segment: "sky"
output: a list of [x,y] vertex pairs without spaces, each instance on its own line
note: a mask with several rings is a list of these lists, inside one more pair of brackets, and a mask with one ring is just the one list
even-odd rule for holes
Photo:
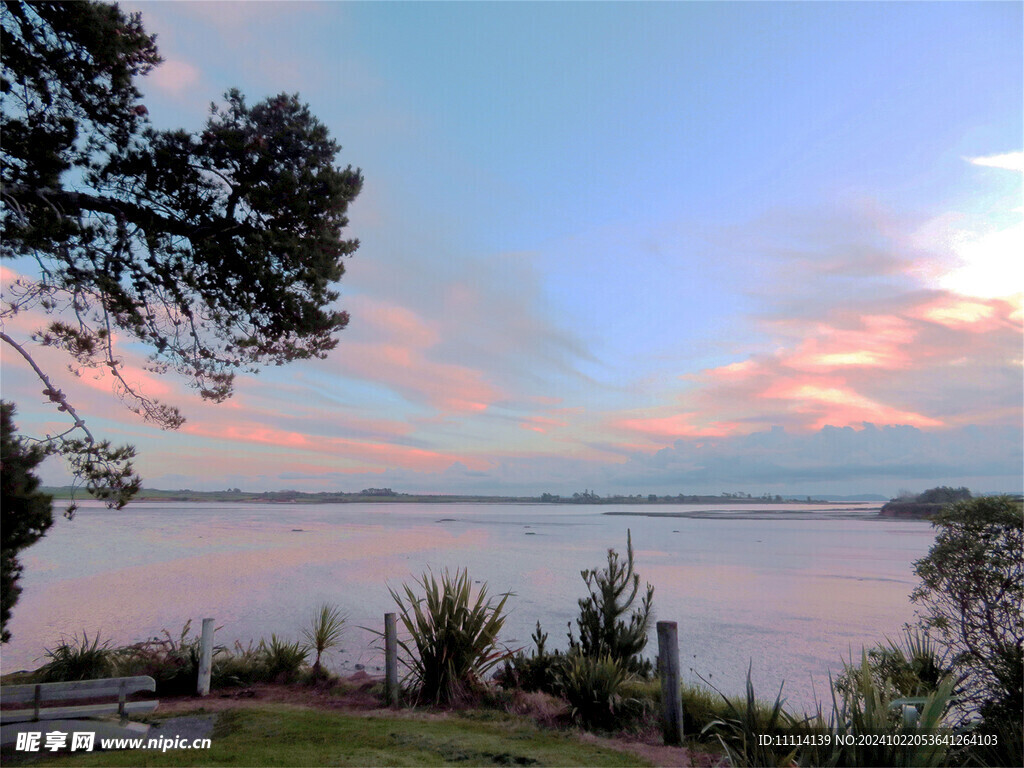
[[[251,100],[297,91],[343,147],[338,163],[361,168],[365,181],[344,234],[362,242],[347,264],[338,302],[353,318],[330,357],[240,376],[233,399],[219,405],[204,403],[179,380],[142,371],[146,350],[121,339],[119,351],[144,392],[178,406],[188,421],[175,433],[145,425],[114,398],[109,379],[72,378],[53,351],[32,348],[99,436],[135,445],[146,488],[340,491],[389,486],[397,491],[525,495],[593,490],[600,494],[894,494],[940,485],[965,485],[977,492],[1022,490],[1022,336],[1024,285],[1024,24],[1021,3],[543,3],[133,2],[166,61],[138,84],[156,127],[201,130],[211,103],[236,86]],[[63,429],[25,363],[4,349],[3,397],[18,403],[18,428],[32,435]],[[64,484],[70,476],[55,458],[40,471],[45,483]],[[25,338],[38,318],[19,316],[5,330]],[[6,264],[0,277],[8,285],[22,265]]]

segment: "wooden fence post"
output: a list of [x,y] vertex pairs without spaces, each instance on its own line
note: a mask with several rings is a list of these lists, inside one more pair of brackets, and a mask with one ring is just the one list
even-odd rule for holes
[[204,697],[209,695],[211,682],[213,647],[214,624],[214,618],[204,618],[202,621],[201,652],[197,684],[197,695]]
[[661,681],[663,738],[666,745],[682,745],[683,721],[679,664],[678,631],[676,622],[658,621],[657,626],[659,653],[659,672]]
[[385,687],[387,703],[390,706],[397,706],[399,702],[398,659],[397,624],[396,613],[385,613],[385,670],[386,674]]

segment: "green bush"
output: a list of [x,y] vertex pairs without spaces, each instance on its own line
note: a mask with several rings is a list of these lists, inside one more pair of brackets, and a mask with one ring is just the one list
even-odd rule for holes
[[551,694],[558,694],[558,671],[565,657],[557,651],[548,654],[545,645],[548,635],[542,630],[539,621],[532,636],[535,646],[529,657],[521,651],[504,661],[504,667],[499,676],[501,684],[506,688],[516,688],[527,692],[540,691]]
[[[885,645],[879,645],[866,651],[867,661],[874,684],[877,688],[890,688],[893,696],[913,697],[924,696],[936,690],[941,681],[952,672],[946,653],[937,645],[932,637],[918,628],[907,628],[904,632],[902,644],[887,638]],[[861,664],[844,663],[844,670],[833,684],[837,692],[843,697],[860,695]]]
[[121,652],[110,647],[110,641],[104,641],[101,645],[99,634],[90,642],[84,630],[80,639],[76,636],[70,641],[63,638],[61,644],[52,649],[45,649],[45,657],[50,660],[38,670],[35,677],[37,682],[60,682],[107,678],[115,675],[118,669]]
[[236,642],[234,650],[221,649],[214,654],[211,675],[211,687],[218,688],[250,685],[254,683],[267,681],[271,678],[268,671],[267,656],[263,644],[254,647],[251,641],[247,647],[243,647],[240,642]]
[[[684,734],[701,734],[707,725],[716,720],[723,719],[729,713],[728,700],[724,701],[722,696],[716,692],[704,687],[683,683],[681,694],[683,713],[683,726]],[[660,689],[658,700],[660,704]]]
[[294,682],[308,659],[309,650],[297,642],[288,642],[272,634],[269,643],[261,640],[261,649],[265,656],[267,680],[271,682],[286,683]]
[[589,656],[577,652],[568,654],[558,673],[558,688],[570,705],[572,718],[587,728],[612,729],[627,709],[627,701],[623,696],[623,687],[629,677],[621,662],[607,654],[599,657]]
[[[944,677],[928,695],[914,698],[895,697],[892,684],[880,684],[867,652],[863,650],[861,664],[855,676],[856,689],[842,694],[834,685],[832,712],[828,722],[819,713],[813,725],[815,731],[844,737],[844,744],[834,738],[832,744],[805,748],[801,755],[801,763],[807,765],[879,766],[930,768],[947,764],[949,749],[939,738],[931,745],[924,739],[914,738],[953,733],[947,719],[954,703],[953,692],[957,680],[951,676]],[[884,735],[892,739],[860,741],[858,737]],[[903,716],[904,709],[911,710],[909,720]]]
[[[172,695],[191,694],[196,691],[201,655],[201,636],[188,637],[191,627],[191,620],[186,623],[176,640],[167,630],[163,630],[164,639],[157,638],[122,649],[122,673],[132,675],[147,675],[155,678],[157,695]],[[215,654],[224,650],[215,648]]]
[[569,636],[570,651],[578,650],[582,655],[597,658],[607,655],[618,661],[626,672],[648,677],[654,672],[651,662],[640,655],[646,646],[654,589],[649,583],[638,607],[632,608],[640,589],[640,577],[635,571],[630,531],[627,531],[627,557],[623,563],[615,549],[608,549],[607,566],[602,570],[585,570],[581,572],[589,593],[587,597],[579,600],[580,614],[577,621],[580,637],[577,642],[570,625]]
[[398,607],[400,620],[409,636],[408,640],[400,639],[399,644],[405,654],[403,661],[410,671],[410,675],[420,697],[437,704],[453,703],[479,690],[486,673],[509,656],[508,650],[500,650],[496,639],[506,619],[502,612],[510,593],[505,593],[497,602],[487,598],[486,583],[482,586],[473,600],[469,572],[457,570],[453,577],[446,569],[439,582],[432,574],[426,574],[416,583],[426,592],[423,597],[417,596],[410,586],[403,585],[404,597],[393,589],[389,590]]
[[799,749],[789,746],[762,745],[760,735],[777,736],[786,734],[792,731],[797,722],[792,716],[785,712],[781,686],[773,704],[766,708],[757,701],[751,677],[752,668],[748,667],[746,682],[745,700],[741,702],[733,700],[718,692],[724,706],[724,714],[704,725],[701,735],[711,735],[718,739],[728,754],[731,766],[790,766],[796,758]]
[[1021,733],[1024,714],[1024,614],[1020,609],[1024,598],[1024,514],[1020,502],[1005,496],[978,498],[949,505],[935,518],[936,540],[928,554],[914,565],[921,582],[910,597],[921,609],[921,625],[933,632],[942,646],[949,652],[954,669],[962,676],[963,684],[959,690],[961,723],[969,726],[980,716],[977,733],[1001,736],[999,750],[980,759],[1015,765],[1024,764]]

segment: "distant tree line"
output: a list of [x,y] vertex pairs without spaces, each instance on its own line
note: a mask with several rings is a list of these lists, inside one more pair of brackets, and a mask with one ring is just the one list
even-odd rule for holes
[[764,503],[790,503],[799,501],[803,503],[817,501],[808,496],[805,500],[766,493],[758,497],[744,492],[723,492],[719,495],[688,495],[681,493],[674,495],[641,494],[625,495],[620,494],[601,496],[588,488],[581,492],[574,492],[570,498],[546,492],[541,494],[540,501],[544,503],[628,504],[643,503],[675,504],[684,503],[719,503],[726,500],[754,501]]
[[969,489],[965,487],[954,488],[946,486],[939,486],[915,495],[909,491],[901,490],[896,498],[890,501],[882,507],[881,512],[882,516],[901,517],[931,517],[937,514],[945,507],[951,504],[970,500],[972,495]]

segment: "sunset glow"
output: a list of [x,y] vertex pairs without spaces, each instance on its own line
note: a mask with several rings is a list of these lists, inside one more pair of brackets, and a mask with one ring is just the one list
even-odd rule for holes
[[[158,40],[165,63],[138,84],[154,126],[196,130],[228,87],[237,86],[253,99],[296,90],[343,148],[338,163],[361,168],[366,185],[352,206],[346,236],[361,240],[337,290],[351,320],[328,357],[238,375],[234,398],[218,406],[202,400],[179,376],[149,371],[151,350],[120,333],[113,339],[123,377],[147,395],[180,408],[187,421],[180,430],[163,433],[123,407],[107,369],[68,370],[68,356],[31,340],[51,320],[36,303],[4,322],[105,440],[136,445],[146,487],[345,490],[384,486],[410,492],[503,494],[642,493],[894,493],[900,488],[965,484],[979,491],[1020,490],[1024,379],[1021,362],[1024,291],[1024,174],[1021,4],[518,3],[128,3]],[[18,405],[17,426],[27,434],[50,434],[62,424],[38,378],[16,351],[4,345],[3,396]],[[0,266],[5,303],[19,275],[36,276],[36,261],[20,256]],[[52,458],[43,470],[45,483],[65,484],[68,471]]]

